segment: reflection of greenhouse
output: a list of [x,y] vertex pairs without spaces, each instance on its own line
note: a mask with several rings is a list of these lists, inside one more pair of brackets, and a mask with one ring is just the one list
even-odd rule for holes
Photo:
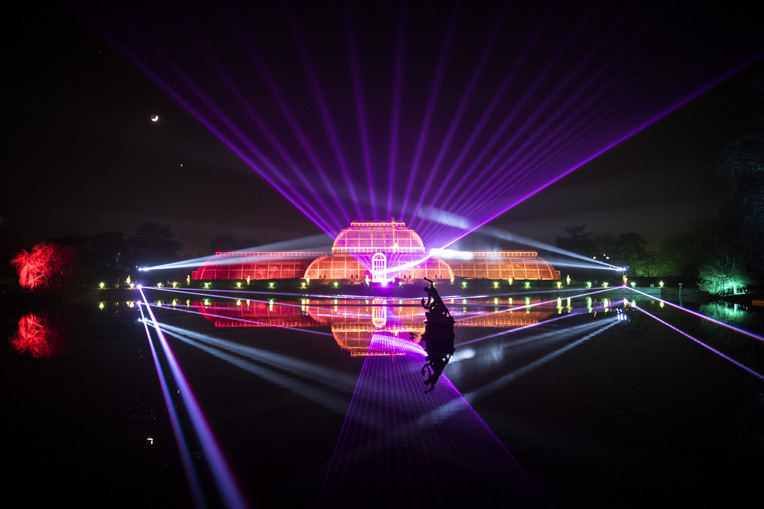
[[466,259],[447,261],[427,254],[423,243],[417,232],[394,220],[389,222],[353,222],[350,227],[341,231],[335,240],[330,253],[318,252],[220,252],[206,260],[192,275],[193,280],[242,280],[291,279],[344,281],[349,282],[420,281],[424,278],[435,280],[451,280],[455,278],[532,280],[556,280],[560,277],[558,272],[534,251],[506,251],[466,253]]
[[[219,302],[215,301],[197,302],[192,305],[217,327],[275,327],[298,328],[330,327],[335,340],[341,348],[354,356],[369,355],[369,346],[375,334],[418,343],[424,330],[424,311],[418,301],[395,299],[342,300],[306,299],[296,302],[231,301]],[[509,299],[505,299],[501,306],[492,306],[494,300],[480,301],[470,300],[470,304],[462,303],[460,299],[447,299],[446,303],[455,319],[457,327],[511,328],[536,324],[548,318],[552,312],[548,307],[542,310],[532,306],[539,300],[520,302],[517,308]]]

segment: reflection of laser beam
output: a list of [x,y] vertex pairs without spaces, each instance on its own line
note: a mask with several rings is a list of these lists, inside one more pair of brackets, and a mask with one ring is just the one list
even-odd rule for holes
[[[396,496],[414,492],[423,486],[442,486],[446,479],[451,487],[435,495],[428,493],[427,501],[432,502],[442,496],[449,497],[454,490],[468,489],[473,497],[501,505],[514,504],[524,507],[548,507],[549,503],[533,481],[446,376],[442,375],[435,390],[425,395],[422,388],[421,368],[425,355],[420,347],[382,334],[374,334],[371,349],[401,349],[406,355],[390,357],[369,356],[365,360],[328,468],[319,500],[319,507],[343,506],[342,502],[351,499],[360,505],[377,505],[383,496],[386,506]],[[389,495],[386,486],[396,486],[395,492]],[[381,494],[376,486],[384,488]]]
[[162,392],[168,414],[174,434],[180,457],[196,507],[204,507],[204,497],[202,493],[198,476],[194,467],[186,439],[178,417],[177,411],[173,402],[167,382],[167,378],[162,367],[153,341],[148,328],[148,321],[145,317],[140,300],[138,308],[143,319],[142,320]]
[[749,331],[731,325],[720,321],[697,312],[683,307],[666,300],[664,300],[631,287],[624,287],[630,289],[630,290],[654,300],[661,302],[697,317],[726,328],[741,334],[763,342],[764,342],[764,337]]
[[369,296],[357,295],[331,294],[333,295],[287,292],[267,291],[245,290],[237,290],[217,289],[212,292],[208,289],[184,288],[175,289],[166,287],[143,286],[142,290],[148,290],[166,292],[172,292],[182,294],[188,294],[205,297],[235,300],[241,300],[242,296],[251,295],[283,296],[287,297],[304,298],[329,299],[358,300],[362,300],[369,299]]
[[517,327],[505,330],[492,334],[466,341],[458,343],[454,346],[461,347],[480,342],[485,340],[494,338],[529,329],[541,325],[545,325],[560,320],[572,317],[578,315],[571,313],[535,323]]
[[[488,315],[515,311],[552,304],[557,302],[557,299],[553,299],[551,300],[543,301],[532,303],[519,305],[498,311],[490,312],[485,314]],[[578,298],[600,293],[613,290],[611,289],[604,289],[566,297],[567,298]],[[471,317],[456,320],[456,322],[464,320],[471,319]]]
[[[600,325],[598,329],[577,340],[554,351],[537,360],[511,372],[506,374],[474,391],[465,395],[466,399],[471,402],[510,383],[520,377],[556,358],[566,352],[587,341],[593,337],[618,324],[619,319],[616,317],[604,320],[605,324],[583,324],[588,327]],[[575,333],[583,326],[578,326],[564,332],[565,337]]]
[[[218,489],[219,494],[228,508],[243,508],[247,507],[237,483],[226,461],[199,405],[160,327],[150,307],[146,305],[146,309],[154,326],[166,360],[169,366],[185,407],[205,455],[209,460],[211,473]],[[144,302],[146,301],[143,291],[139,289]]]
[[249,323],[268,326],[266,327],[292,330],[298,332],[302,332],[319,335],[332,336],[332,334],[321,331],[292,327],[270,323],[260,322],[254,320],[224,315],[217,315],[213,313],[204,313],[187,309],[181,309],[177,307],[168,308],[163,306],[154,306],[163,309],[171,309],[174,311],[200,315],[206,317],[211,317],[234,321],[239,321],[245,323]]
[[[350,394],[355,384],[355,378],[314,364],[271,353],[264,350],[232,343],[207,335],[186,330],[160,323],[156,325],[167,334],[274,384],[320,405],[343,416],[347,408],[347,400],[317,386],[323,384],[345,393]],[[305,378],[307,375],[311,382],[299,381],[297,377]],[[274,368],[287,372],[290,376],[278,371]]]
[[[704,348],[751,374],[759,379],[764,380],[764,375],[761,374],[735,360],[706,344],[694,337],[650,313],[635,304],[632,303],[632,307],[638,310],[662,324],[670,328],[698,344]],[[702,317],[705,315],[699,315]]]

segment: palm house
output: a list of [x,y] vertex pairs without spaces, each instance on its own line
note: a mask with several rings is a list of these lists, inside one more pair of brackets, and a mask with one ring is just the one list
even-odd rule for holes
[[447,261],[428,254],[420,236],[403,222],[392,220],[388,222],[355,221],[337,235],[330,252],[267,251],[235,252],[219,252],[206,260],[192,275],[192,280],[257,280],[300,279],[308,281],[340,281],[344,283],[397,282],[420,282],[424,277],[433,280],[474,279],[558,280],[561,274],[535,251],[508,251],[472,252],[463,259]]

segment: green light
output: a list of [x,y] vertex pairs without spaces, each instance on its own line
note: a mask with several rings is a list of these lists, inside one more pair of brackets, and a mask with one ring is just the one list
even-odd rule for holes
[[468,282],[464,281],[461,283],[461,287],[463,288],[467,288],[467,283]]
[[603,288],[607,288],[608,286],[608,282],[606,281],[607,282],[603,282]]
[[556,285],[559,290],[562,286],[562,284],[559,280],[556,284]]
[[275,283],[273,282],[269,282],[268,287],[269,289],[273,289],[275,287]]
[[528,289],[531,287],[530,282],[528,282],[526,281],[524,285],[525,288]]
[[499,287],[499,283],[496,281],[494,281],[493,284],[493,288],[497,288]]
[[588,289],[592,288],[592,282],[588,281],[586,283],[586,288]]
[[203,284],[203,288],[206,289],[212,288],[211,287],[211,282],[206,282],[204,283]]
[[333,281],[333,284],[334,288],[338,288],[339,283],[335,281],[334,283]]

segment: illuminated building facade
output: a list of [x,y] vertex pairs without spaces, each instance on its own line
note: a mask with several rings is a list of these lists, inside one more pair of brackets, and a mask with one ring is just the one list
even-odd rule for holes
[[192,275],[193,280],[257,280],[302,279],[308,281],[341,281],[348,283],[388,282],[394,280],[401,282],[420,282],[424,277],[433,280],[474,279],[542,280],[559,280],[560,274],[534,251],[471,252],[465,259],[447,261],[428,254],[419,235],[403,222],[393,220],[388,222],[354,221],[337,236],[330,252],[219,252],[205,261]]

